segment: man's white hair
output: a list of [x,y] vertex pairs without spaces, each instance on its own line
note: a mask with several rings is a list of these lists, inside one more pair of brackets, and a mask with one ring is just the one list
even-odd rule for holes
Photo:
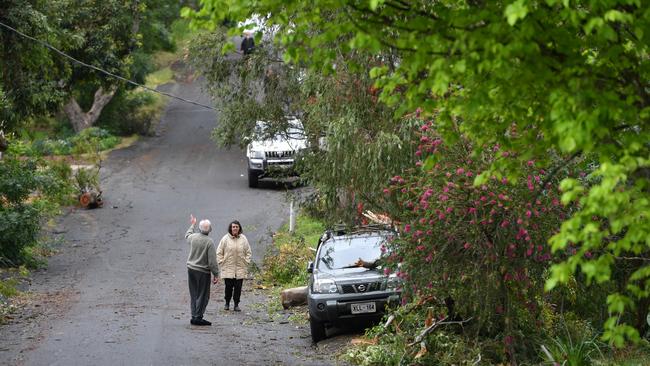
[[211,223],[209,220],[205,219],[206,220],[201,220],[199,224],[199,230],[204,234],[208,234],[211,230]]

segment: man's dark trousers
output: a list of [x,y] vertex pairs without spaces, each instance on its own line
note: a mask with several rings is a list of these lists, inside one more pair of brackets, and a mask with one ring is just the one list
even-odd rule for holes
[[188,268],[188,281],[191,300],[191,314],[193,319],[202,319],[205,310],[209,301],[210,293],[210,287],[211,275],[212,274],[191,269]]
[[231,297],[233,297],[233,289],[234,291],[234,301],[235,305],[239,304],[240,300],[241,291],[243,282],[243,279],[228,278],[224,279],[225,285],[225,298],[226,304],[230,304]]

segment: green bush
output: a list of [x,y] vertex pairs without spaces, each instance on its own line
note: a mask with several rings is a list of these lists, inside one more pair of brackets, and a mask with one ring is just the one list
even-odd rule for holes
[[104,109],[97,123],[97,125],[117,135],[123,136],[135,134],[148,135],[152,134],[152,127],[160,116],[160,112],[162,108],[162,97],[152,94],[154,93],[136,90],[129,91],[119,91]]
[[52,169],[41,161],[32,159],[28,160],[17,159],[14,155],[8,154],[0,162],[0,265],[7,266],[24,263],[29,260],[29,255],[25,252],[25,248],[35,245],[39,236],[41,219],[56,212],[57,205],[69,189],[69,183],[61,178],[61,168]]
[[286,225],[274,235],[273,244],[263,261],[263,279],[267,282],[277,285],[288,286],[303,286],[307,284],[308,274],[306,270],[307,263],[314,258],[314,253],[312,249],[317,244],[318,240],[324,229],[324,225],[317,220],[305,215],[299,215],[296,221],[296,229],[295,233],[289,233]]

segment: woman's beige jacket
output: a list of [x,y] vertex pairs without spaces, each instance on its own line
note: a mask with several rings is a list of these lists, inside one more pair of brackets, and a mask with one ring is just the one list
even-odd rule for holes
[[237,237],[233,237],[228,233],[222,237],[217,248],[217,262],[219,266],[220,274],[220,278],[231,278],[242,279],[247,278],[248,274],[247,271],[249,263],[250,264],[252,252],[247,238],[242,233]]

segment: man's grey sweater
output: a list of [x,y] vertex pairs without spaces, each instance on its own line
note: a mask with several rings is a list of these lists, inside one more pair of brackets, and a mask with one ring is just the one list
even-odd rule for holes
[[195,232],[195,228],[192,224],[187,231],[185,237],[190,247],[190,251],[187,262],[187,267],[191,269],[207,273],[211,272],[214,276],[218,276],[218,265],[216,259],[216,250],[212,239],[205,234],[199,232]]

